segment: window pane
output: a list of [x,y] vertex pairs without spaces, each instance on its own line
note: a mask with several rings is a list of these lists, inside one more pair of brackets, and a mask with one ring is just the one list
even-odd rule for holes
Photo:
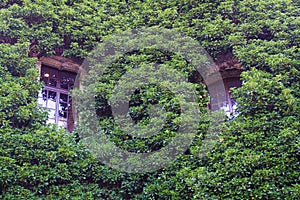
[[44,90],[40,90],[38,94],[38,97],[41,98],[43,97],[43,93],[46,92]]
[[42,107],[46,107],[46,101],[42,98],[39,97],[38,100],[38,104]]
[[228,79],[226,80],[228,91],[228,101],[230,102],[231,110],[233,110],[233,106],[236,104],[235,100],[232,96],[232,93],[231,88],[237,88],[241,87],[242,83],[242,81],[240,79],[236,78],[230,78],[232,79]]
[[68,99],[68,95],[66,94],[62,94],[61,92],[60,97],[60,102],[63,102],[67,103]]
[[42,68],[41,75],[41,79],[45,84],[47,86],[56,87],[57,81],[58,70],[53,68],[43,66]]
[[60,103],[59,108],[59,112],[63,112],[67,111],[68,107],[67,103]]
[[55,87],[57,86],[57,78],[55,74],[53,74],[52,77],[51,76],[48,84],[48,86]]
[[70,77],[69,80],[69,90],[70,90],[74,88],[75,78],[76,77]]
[[68,110],[68,102],[67,104],[68,99],[68,95],[64,94],[60,94],[59,107],[59,113],[62,113]]
[[72,89],[73,86],[75,81],[76,75],[76,74],[68,72],[61,72],[60,75],[60,88],[68,90]]
[[55,119],[48,118],[50,119],[47,120],[47,124],[51,123],[54,124],[55,124]]
[[60,82],[60,88],[64,89],[68,89],[68,78],[66,76],[62,76]]
[[47,101],[47,92],[49,91],[45,90],[42,90],[42,96],[43,100]]
[[48,85],[50,75],[51,74],[47,71],[42,70],[41,75],[41,81],[43,81],[45,85]]
[[67,117],[67,112],[64,112],[60,110],[59,113],[59,118],[62,119],[66,119]]
[[58,123],[58,125],[63,127],[66,128],[67,128],[67,121],[59,120]]
[[50,108],[55,109],[56,107],[56,92],[50,91],[48,93],[48,102],[47,107]]
[[46,107],[47,103],[47,91],[45,90],[43,90],[39,92],[38,97],[38,104],[43,107]]
[[229,88],[238,87],[236,88],[241,87],[242,83],[243,82],[239,79],[232,79],[227,81],[228,87]]
[[51,109],[48,110],[50,110],[49,114],[49,118],[54,118],[55,120],[55,112],[56,114],[55,110]]

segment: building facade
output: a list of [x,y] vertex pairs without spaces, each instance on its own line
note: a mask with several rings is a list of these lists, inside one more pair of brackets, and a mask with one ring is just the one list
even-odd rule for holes
[[[74,114],[72,106],[72,99],[70,93],[73,88],[74,88],[76,76],[80,69],[81,61],[74,59],[67,58],[57,55],[38,58],[37,67],[40,72],[40,80],[44,83],[44,87],[39,94],[38,101],[41,106],[47,108],[50,112],[48,120],[48,123],[53,123],[66,129],[71,132],[74,130],[75,123]],[[216,63],[218,67],[219,71],[214,73],[220,73],[222,77],[225,90],[225,94],[222,92],[214,94],[214,98],[221,98],[223,102],[222,106],[210,104],[209,107],[212,110],[223,109],[227,115],[235,111],[236,103],[231,96],[230,89],[234,87],[240,87],[242,83],[240,79],[240,75],[242,71],[241,66],[231,53],[228,54],[223,54],[223,56],[216,59]],[[212,88],[221,82],[204,83]]]

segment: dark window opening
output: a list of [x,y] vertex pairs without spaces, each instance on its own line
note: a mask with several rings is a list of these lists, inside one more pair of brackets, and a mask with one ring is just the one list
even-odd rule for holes
[[[218,82],[210,86],[211,92],[210,90],[211,97],[211,101],[209,105],[209,108],[214,111],[215,110],[223,109],[225,112],[228,116],[236,110],[236,106],[237,104],[231,93],[231,88],[237,88],[241,87],[242,83],[242,82],[239,77],[230,77],[232,78],[227,78],[223,79],[223,82]],[[225,93],[221,91],[224,91],[222,88],[222,84],[224,84],[225,90]],[[212,97],[213,98],[213,102],[215,103],[212,103]]]
[[224,82],[225,89],[226,93],[226,103],[224,107],[225,112],[228,113],[233,113],[236,109],[236,104],[237,104],[235,100],[232,96],[231,92],[231,88],[237,88],[241,87],[242,83],[243,82],[239,79],[241,78],[227,78],[223,80]]

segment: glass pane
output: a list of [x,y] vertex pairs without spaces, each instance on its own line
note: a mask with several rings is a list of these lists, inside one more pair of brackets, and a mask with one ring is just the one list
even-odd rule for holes
[[62,94],[61,92],[60,97],[60,102],[63,102],[67,103],[68,99],[68,95],[66,94]]
[[45,83],[46,86],[56,87],[57,81],[58,70],[50,67],[42,66],[41,76],[41,80]]
[[63,127],[66,128],[67,128],[67,121],[59,120],[58,123],[58,125]]
[[42,96],[43,100],[47,101],[47,93],[48,91],[47,90],[43,90],[42,92]]
[[51,123],[54,124],[55,124],[55,119],[48,118],[50,119],[47,120],[47,124]]
[[76,75],[76,74],[68,72],[61,72],[60,75],[60,88],[64,89],[69,90],[73,87],[75,81]]
[[66,76],[62,76],[61,80],[60,81],[60,88],[64,89],[68,89],[68,78]]
[[60,110],[59,113],[59,119],[64,119],[65,118],[66,120],[67,116],[67,112],[64,112]]
[[55,87],[57,86],[57,79],[55,74],[53,74],[49,81],[48,86]]
[[76,77],[70,77],[69,80],[69,90],[70,90],[74,88],[75,78]]
[[235,79],[227,79],[227,85],[230,97],[232,92],[230,89],[233,88],[237,88],[241,87],[242,83],[243,82],[239,79],[233,78]]
[[59,106],[59,112],[63,112],[67,111],[68,107],[67,103],[60,103]]
[[64,112],[68,110],[68,102],[67,104],[68,100],[68,95],[64,94],[60,94],[59,107],[59,113],[62,113],[61,115],[66,117],[64,113],[63,115],[63,111]]
[[41,90],[40,92],[39,90],[38,99],[38,104],[43,107],[46,107],[47,103],[47,91],[45,90]]
[[48,93],[48,102],[47,107],[49,108],[56,109],[56,92],[50,91]]
[[41,89],[38,93],[38,97],[42,98],[40,97],[44,96],[42,95],[42,91]]
[[49,72],[45,71],[42,71],[41,76],[41,81],[42,81],[46,84],[44,85],[48,85],[50,75]]
[[55,120],[55,112],[56,114],[55,110],[49,109],[50,110],[48,118],[49,117],[50,118],[54,118]]
[[237,79],[231,79],[233,80],[229,80],[227,81],[228,87],[229,88],[238,87],[236,88],[241,87],[242,83],[241,80]]
[[39,97],[38,100],[38,104],[42,107],[46,107],[46,101],[42,98]]

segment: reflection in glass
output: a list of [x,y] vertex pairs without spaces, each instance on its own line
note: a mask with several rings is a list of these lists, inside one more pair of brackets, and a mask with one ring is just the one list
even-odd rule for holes
[[64,89],[68,89],[68,78],[65,76],[63,76],[60,81],[60,88]]
[[51,109],[49,109],[50,110],[49,117],[50,118],[55,118],[56,117],[55,114],[56,113],[55,110]]
[[69,89],[73,89],[74,88],[75,78],[71,78],[70,76],[69,81]]
[[60,121],[58,121],[58,126],[63,126],[61,127],[67,128],[67,121],[58,120]]
[[64,117],[65,119],[67,116],[66,112],[68,108],[67,100],[68,102],[68,95],[64,94],[60,94],[59,107],[59,115]]
[[56,87],[57,83],[56,75],[54,73],[54,76],[53,74],[51,78],[50,78],[48,86],[55,87]]
[[60,77],[59,75],[60,88],[64,89],[69,90],[73,87],[75,81],[76,75],[75,73],[61,72]]
[[43,99],[39,97],[38,100],[38,104],[43,107],[46,107],[46,100]]
[[48,85],[49,75],[50,77],[49,73],[44,71],[45,72],[42,71],[41,77],[41,81],[43,81],[45,85]]
[[43,90],[44,91],[40,91],[38,95],[38,104],[43,107],[46,107],[47,101],[47,97],[46,99],[47,95],[47,91]]
[[67,112],[64,112],[60,110],[59,113],[59,117],[63,118],[67,118]]
[[67,107],[67,103],[60,103],[59,106],[59,111],[63,111],[62,112],[67,110],[68,106]]
[[51,124],[49,123],[55,124],[55,119],[48,118],[50,119],[47,120],[47,124]]
[[50,91],[48,93],[48,100],[47,107],[50,108],[55,109],[56,107],[56,92]]
[[42,96],[43,100],[47,101],[47,90],[42,90]]
[[64,102],[67,103],[68,99],[68,95],[66,94],[60,94],[60,102]]

